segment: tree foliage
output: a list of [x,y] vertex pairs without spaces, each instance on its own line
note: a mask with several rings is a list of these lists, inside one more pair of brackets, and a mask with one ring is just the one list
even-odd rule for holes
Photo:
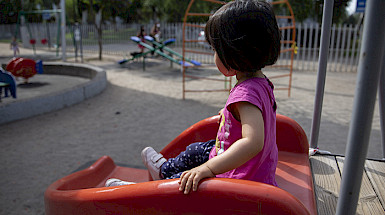
[[289,1],[294,13],[296,21],[298,22],[302,22],[303,21],[307,18],[311,17],[313,13],[313,0],[291,0]]
[[[309,18],[320,23],[322,22],[323,8],[324,0],[288,0],[292,8],[296,21],[300,23],[304,21]],[[340,23],[347,19],[347,14],[346,10],[348,3],[352,0],[334,0],[333,19],[332,18],[333,23]],[[277,14],[284,15],[288,15],[289,12],[284,4],[273,6]]]
[[21,6],[20,1],[12,0],[1,0],[0,3],[1,12],[0,15],[0,23],[3,24],[7,24],[16,23],[17,21],[18,11],[22,10],[21,9]]
[[[104,21],[114,22],[118,16],[125,23],[171,22],[179,22],[183,21],[184,15],[187,7],[190,1],[188,0],[103,0],[67,0],[66,5],[67,17],[68,23],[79,22],[83,11],[88,11],[88,22],[93,24],[94,20],[93,11],[96,11],[102,7],[102,16]],[[31,0],[27,1],[17,0],[0,0],[0,6],[1,10],[0,17],[0,24],[16,23],[18,13],[22,10],[26,11],[37,10],[37,5],[40,5],[40,9],[52,9],[52,4],[59,5],[60,0]],[[289,0],[295,15],[296,21],[301,22],[308,18],[312,18],[316,21],[322,21],[323,0]],[[333,23],[340,23],[347,19],[346,7],[351,0],[334,0],[334,4]],[[201,0],[196,0],[191,8],[191,12],[208,13],[217,9],[221,5]],[[188,21],[202,22],[206,21],[208,17],[193,17]],[[284,8],[284,4],[280,6],[274,6],[278,13],[287,13]],[[30,17],[35,17],[30,19],[36,19],[37,15],[32,15]],[[231,0],[223,0],[227,2]]]
[[[332,21],[335,23],[339,24],[343,22],[344,20],[348,18],[348,15],[346,9],[348,5],[351,0],[334,0],[333,17]],[[316,13],[316,17],[315,17],[318,22],[321,22],[322,20],[323,8],[324,0],[317,0],[314,2],[314,6]]]
[[[17,0],[0,0],[0,24],[10,24],[17,23],[20,11],[24,11],[28,12],[32,11],[52,9],[52,4],[57,4],[61,1],[59,0],[31,0],[27,1]],[[41,14],[29,14],[25,15],[25,17],[28,21],[29,22],[41,22],[42,20]]]

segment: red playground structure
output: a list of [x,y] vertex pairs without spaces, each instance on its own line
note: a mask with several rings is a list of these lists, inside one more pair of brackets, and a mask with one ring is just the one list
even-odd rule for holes
[[38,73],[40,74],[43,73],[42,62],[41,60],[35,61],[31,59],[22,58],[18,57],[20,58],[14,58],[7,64],[6,69],[8,72],[12,73],[13,76],[18,77],[22,77],[25,79],[25,83],[28,83],[28,79],[32,77]]
[[[147,170],[117,166],[109,156],[103,156],[88,168],[74,173],[56,181],[48,187],[45,193],[45,211],[46,215],[121,214],[249,214],[317,214],[312,176],[309,160],[309,144],[305,133],[299,124],[293,120],[283,115],[277,115],[276,127],[277,131],[277,144],[279,152],[279,158],[276,175],[276,179],[280,188],[274,186],[252,181],[235,179],[211,178],[203,180],[196,191],[186,195],[178,190],[179,185],[177,179],[152,181]],[[184,131],[161,151],[165,158],[175,157],[191,143],[199,141],[206,141],[215,138],[219,126],[218,121],[219,115],[200,121]],[[112,187],[104,187],[105,182],[110,178],[118,178],[123,180],[136,182],[138,184]]]

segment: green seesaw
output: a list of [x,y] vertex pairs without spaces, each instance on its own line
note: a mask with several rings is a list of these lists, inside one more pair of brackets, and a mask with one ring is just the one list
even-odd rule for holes
[[[162,49],[170,53],[170,55],[169,55],[163,56],[167,58],[170,57],[174,60],[169,59],[170,60],[175,62],[181,65],[183,61],[183,56],[179,53],[167,47],[163,44],[156,41],[151,37],[149,36],[144,36],[145,40],[152,43],[153,44],[160,50]],[[201,64],[200,62],[188,59],[185,59],[186,63],[185,63],[186,65],[184,66],[191,66],[189,63],[193,64],[193,65],[198,66],[202,65]],[[177,60],[172,57],[172,55],[174,55],[180,59],[181,60]],[[174,43],[175,41],[175,39],[171,39],[167,40],[166,39],[165,43],[170,40],[173,40]],[[157,53],[159,54],[158,51]],[[160,55],[162,56],[164,55]],[[165,56],[169,56],[167,57]],[[186,62],[190,62],[188,63]]]
[[[141,41],[142,40],[138,37],[134,36],[130,38],[130,39],[138,44],[139,44],[148,49],[148,51],[140,53],[131,53],[132,57],[129,59],[124,59],[118,62],[119,64],[123,64],[132,61],[141,57],[143,57],[143,67],[144,65],[144,59],[146,55],[152,52],[154,52],[163,57],[171,61],[180,65],[189,66],[199,66],[202,64],[198,62],[193,60],[185,59],[184,64],[183,61],[183,56],[179,53],[178,53],[167,47],[166,46],[175,42],[175,39],[169,39],[161,43],[156,42],[152,37],[146,36],[145,35],[145,39],[155,45],[155,48],[146,43]],[[161,49],[168,52],[169,54],[164,53],[166,52],[161,51]],[[178,58],[174,58],[173,56],[174,55]]]

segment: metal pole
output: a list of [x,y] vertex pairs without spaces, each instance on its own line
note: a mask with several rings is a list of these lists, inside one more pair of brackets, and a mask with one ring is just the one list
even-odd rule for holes
[[382,139],[383,155],[383,160],[385,160],[385,48],[384,46],[383,54],[382,67],[379,82],[379,87],[378,91],[379,97],[378,95],[379,103],[380,118],[381,132]]
[[354,101],[351,123],[348,138],[348,144],[345,152],[346,156],[342,178],[340,193],[341,194],[338,200],[336,215],[352,215],[356,213],[358,199],[361,185],[363,170],[366,158],[376,97],[377,90],[380,73],[383,50],[385,43],[385,25],[383,21],[385,10],[385,0],[371,0],[367,1],[365,15],[362,46],[360,53],[360,60],[358,70],[357,82]]
[[326,77],[327,63],[328,54],[330,42],[330,36],[332,19],[334,0],[325,0],[324,4],[323,13],[322,25],[321,38],[321,43],[319,59],[317,81],[315,99],[314,107],[313,118],[310,137],[310,145],[313,149],[317,148],[318,143],[319,131],[321,117],[323,100],[325,81]]
[[82,32],[81,28],[82,30],[81,26],[79,30],[80,30],[80,43],[79,41],[80,45],[80,51],[81,59],[81,63],[84,63],[83,57],[83,53],[82,40]]
[[61,0],[60,4],[61,10],[61,37],[62,57],[62,61],[66,61],[66,22],[65,13],[65,0]]

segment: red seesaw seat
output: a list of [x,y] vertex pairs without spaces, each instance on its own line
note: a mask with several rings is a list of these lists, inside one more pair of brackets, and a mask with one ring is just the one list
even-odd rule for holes
[[[45,211],[47,215],[88,214],[183,214],[294,214],[317,214],[312,177],[308,155],[308,143],[306,135],[303,130],[293,119],[277,114],[277,143],[279,151],[279,160],[276,178],[280,188],[265,184],[246,180],[213,178],[203,180],[199,186],[198,191],[185,195],[178,191],[178,185],[177,180],[168,180],[150,181],[147,170],[116,166],[111,158],[107,156],[102,157],[87,169],[72,174],[60,179],[49,186],[45,193]],[[215,138],[218,127],[218,115],[203,120],[195,124],[186,130],[164,148],[161,152],[166,158],[175,156],[185,149],[188,144],[198,141],[205,141]],[[134,185],[111,187],[102,187],[108,178],[118,178],[129,181],[142,182]]]

